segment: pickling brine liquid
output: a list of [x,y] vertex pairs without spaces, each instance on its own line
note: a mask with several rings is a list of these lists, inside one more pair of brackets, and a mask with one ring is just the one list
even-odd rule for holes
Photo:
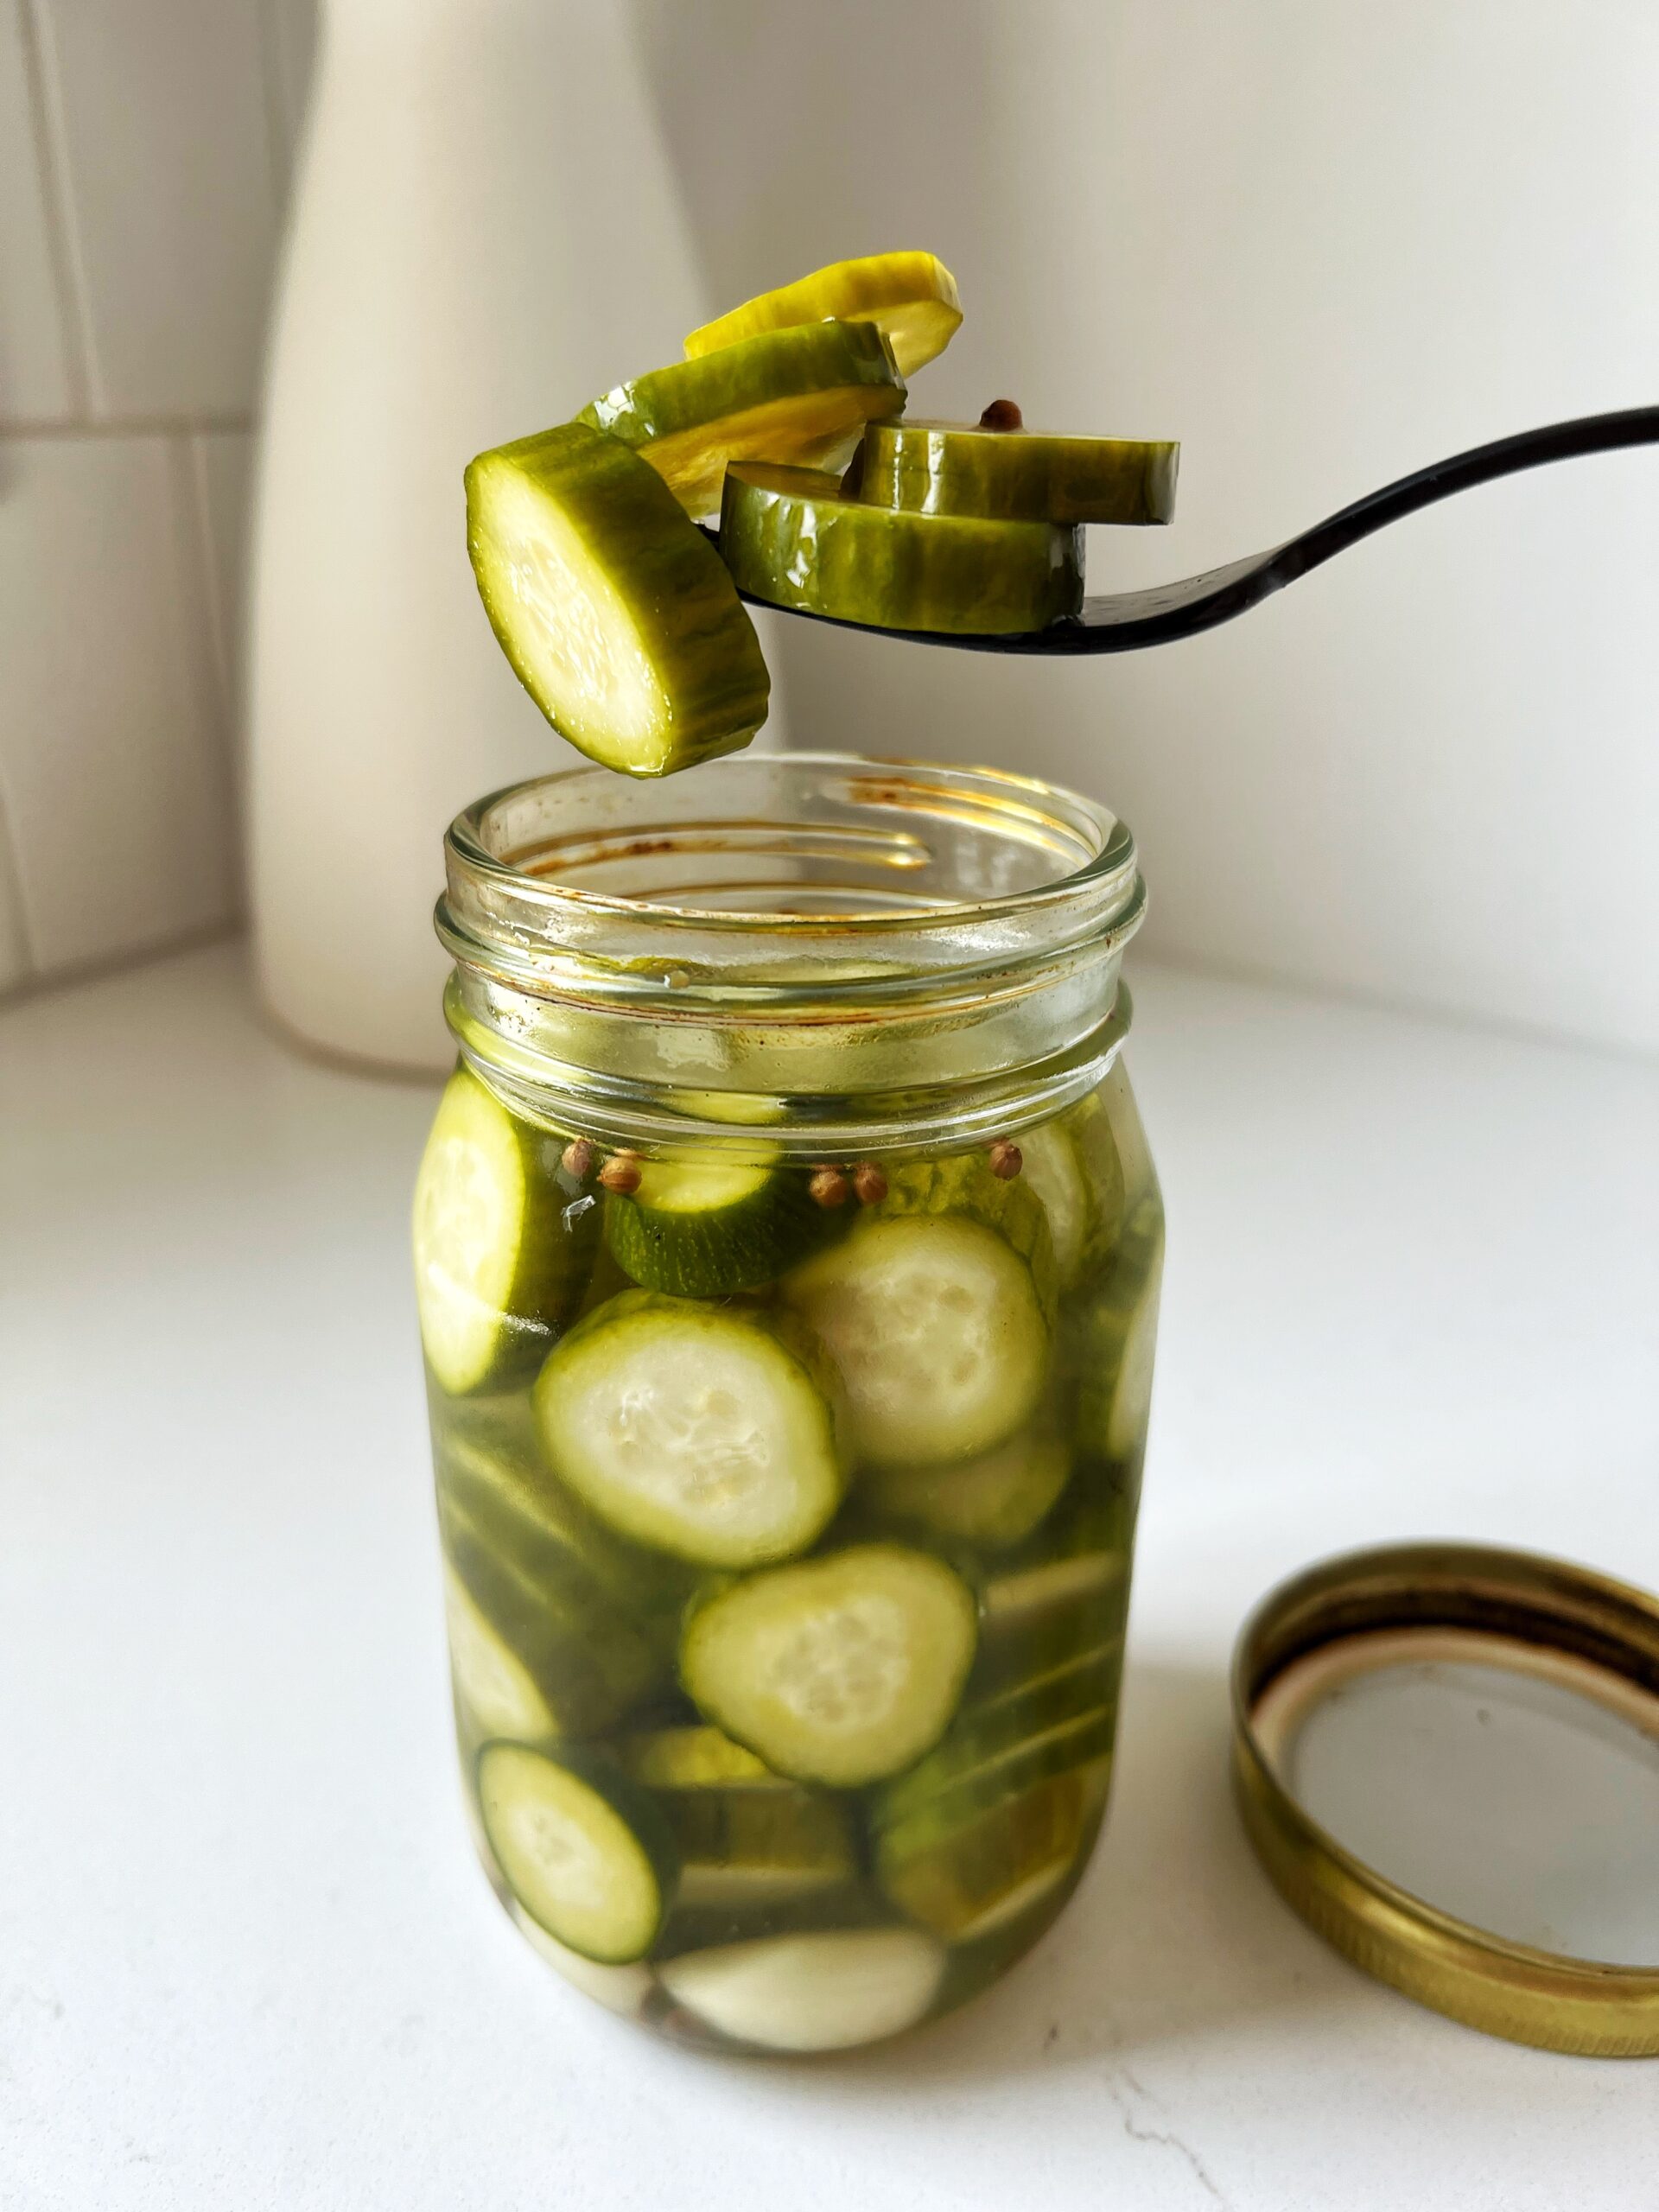
[[730,2050],[808,2051],[866,2044],[944,2012],[996,1979],[1054,1920],[1085,1865],[1107,1799],[1152,1363],[1163,1228],[1157,1185],[1121,1061],[1093,1092],[1041,1124],[965,1152],[798,1163],[755,1128],[670,1153],[613,1149],[514,1112],[468,1068],[446,1090],[420,1174],[415,1224],[461,1763],[480,1852],[499,1896],[527,1938],[565,1977],[606,2005],[688,2041]]

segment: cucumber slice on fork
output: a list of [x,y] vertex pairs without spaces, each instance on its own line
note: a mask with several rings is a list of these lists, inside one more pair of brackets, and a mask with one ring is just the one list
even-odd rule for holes
[[1071,524],[1147,524],[1168,523],[1173,516],[1179,447],[1173,443],[1051,435],[964,423],[908,418],[900,423],[873,424],[864,438],[858,497],[874,505],[920,513]]
[[1042,521],[1004,521],[907,512],[868,504],[844,493],[838,479],[810,469],[747,461],[727,469],[719,533],[719,549],[740,591],[760,602],[848,622],[897,631],[984,635],[1032,631],[1077,613],[1082,605],[1084,550],[1079,529]]
[[745,746],[766,718],[769,680],[757,638],[721,562],[658,474],[622,442],[578,422],[480,454],[467,469],[468,542],[480,593],[499,641],[521,682],[557,732],[599,764],[633,776],[658,776]]
[[696,518],[718,511],[726,467],[734,462],[755,459],[802,466],[838,466],[849,455],[868,423],[899,414],[906,402],[906,388],[886,341],[871,322],[817,321],[802,327],[763,332],[692,359],[645,372],[591,402],[576,418],[630,446],[658,473],[689,515]]
[[683,344],[688,357],[697,358],[763,331],[835,318],[843,321],[870,321],[885,334],[905,377],[938,356],[950,341],[963,319],[957,281],[937,257],[925,251],[900,250],[832,264],[789,284],[758,296],[689,334]]

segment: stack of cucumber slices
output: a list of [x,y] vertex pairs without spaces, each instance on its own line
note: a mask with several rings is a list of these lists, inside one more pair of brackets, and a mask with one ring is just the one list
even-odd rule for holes
[[[1179,448],[1172,443],[1031,433],[1011,402],[995,401],[976,423],[905,419],[908,378],[944,349],[963,320],[955,279],[932,254],[906,251],[837,264],[750,302],[687,337],[684,360],[638,376],[587,404],[570,423],[480,454],[467,470],[468,542],[480,591],[498,639],[521,681],[556,729],[593,760],[634,776],[659,776],[746,745],[766,719],[768,671],[741,598],[881,629],[988,635],[1029,630],[1077,615],[1084,590],[1084,524],[1166,523],[1173,515]],[[696,526],[717,515],[716,537]]]
[[1135,1204],[1099,1096],[991,1149],[826,1172],[755,1130],[743,1154],[644,1159],[525,1121],[467,1066],[447,1089],[419,1173],[415,1212],[416,1280],[430,1389],[456,1708],[474,1811],[492,1878],[542,1953],[603,2002],[720,2046],[824,2050],[897,2031],[988,1980],[1057,1910],[1084,1859],[1106,1795],[1144,1401],[1140,1352],[1156,1263],[1155,1202]]

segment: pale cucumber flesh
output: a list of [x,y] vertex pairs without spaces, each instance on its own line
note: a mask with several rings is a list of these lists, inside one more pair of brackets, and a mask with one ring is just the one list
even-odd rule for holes
[[894,1545],[868,1545],[747,1577],[716,1595],[691,1616],[681,1647],[680,1679],[697,1706],[777,1771],[803,1781],[850,1789],[902,1770],[938,1739],[957,1708],[976,1645],[975,1599],[960,1578],[939,1560]]
[[524,686],[559,734],[600,764],[633,776],[658,777],[746,745],[766,719],[770,682],[756,636],[721,563],[657,473],[620,441],[575,423],[478,456],[467,470],[468,541],[480,594],[499,641]]
[[846,1482],[838,1383],[810,1340],[762,1313],[628,1291],[602,1305],[567,1337],[544,1365],[534,1392],[543,1446],[554,1471],[613,1529],[640,1544],[709,1567],[742,1567],[803,1552],[828,1524]]
[[879,1467],[935,1467],[988,1451],[1020,1430],[1035,1414],[1045,1389],[1050,1334],[1028,1260],[996,1230],[963,1213],[895,1215],[861,1223],[845,1241],[803,1265],[783,1286],[789,1303],[828,1347],[847,1384],[854,1444],[860,1458]]

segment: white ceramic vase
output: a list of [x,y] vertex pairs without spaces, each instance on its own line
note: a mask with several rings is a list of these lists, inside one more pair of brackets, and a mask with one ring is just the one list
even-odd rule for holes
[[296,1039],[325,1052],[385,1067],[439,1070],[451,1055],[438,1010],[443,964],[430,927],[445,825],[469,799],[519,777],[574,760],[515,683],[482,617],[465,550],[461,470],[478,449],[556,423],[628,372],[677,356],[681,336],[707,313],[674,186],[635,55],[624,0],[325,0],[318,64],[275,321],[255,542],[251,700],[251,893],[260,984],[269,1012]]

